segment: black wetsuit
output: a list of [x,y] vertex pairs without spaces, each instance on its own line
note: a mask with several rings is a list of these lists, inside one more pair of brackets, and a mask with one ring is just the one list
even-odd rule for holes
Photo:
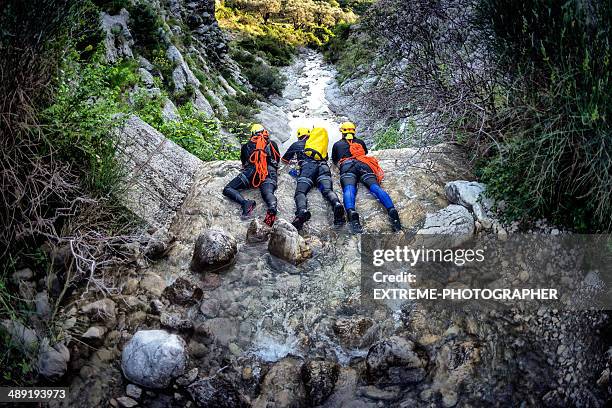
[[[344,139],[342,139],[335,143],[332,150],[332,160],[335,165],[339,166],[341,178],[341,184],[343,188],[347,185],[356,185],[359,180],[369,188],[378,181],[377,180],[376,176],[370,167],[366,164],[355,159],[346,160],[340,166],[339,163],[342,159],[351,158],[350,148],[349,143]],[[364,141],[355,137],[352,139],[352,143],[357,143],[362,146],[366,154],[368,154],[368,150]]]
[[312,159],[304,153],[306,138],[305,138],[292,144],[282,158],[285,163],[295,158],[298,162],[299,168],[296,190],[294,197],[296,205],[296,216],[307,211],[307,193],[317,184],[323,197],[334,206],[340,202],[339,198],[333,190],[331,172],[327,161],[320,161]]
[[[242,145],[240,158],[243,166],[242,172],[227,184],[223,191],[224,195],[234,201],[242,205],[247,201],[239,191],[242,190],[252,188],[252,182],[255,171],[255,167],[249,160],[252,153],[256,150],[254,142],[250,141]],[[277,173],[279,162],[273,151],[278,152],[278,146],[276,142],[271,141],[266,145],[266,150],[268,165],[268,176],[259,187],[261,195],[269,210],[277,211],[277,199],[274,194],[277,187]]]

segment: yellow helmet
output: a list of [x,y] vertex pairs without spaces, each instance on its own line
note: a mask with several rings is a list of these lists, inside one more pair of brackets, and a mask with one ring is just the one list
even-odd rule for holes
[[355,135],[356,131],[356,126],[354,123],[350,122],[345,122],[340,125],[340,131],[344,137],[348,134]]
[[298,139],[301,139],[310,135],[310,129],[306,128],[299,128],[297,131],[297,135]]
[[266,130],[264,126],[260,124],[253,124],[250,129],[251,135],[254,136],[264,133]]

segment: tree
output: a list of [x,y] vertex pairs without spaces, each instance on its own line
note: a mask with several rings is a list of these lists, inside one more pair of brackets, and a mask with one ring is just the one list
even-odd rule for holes
[[233,0],[226,2],[227,6],[240,9],[246,11],[255,13],[260,14],[263,20],[264,24],[267,24],[272,15],[279,12],[281,9],[281,0]]
[[295,29],[302,28],[314,20],[315,3],[311,0],[284,0],[282,6],[282,13],[293,25]]

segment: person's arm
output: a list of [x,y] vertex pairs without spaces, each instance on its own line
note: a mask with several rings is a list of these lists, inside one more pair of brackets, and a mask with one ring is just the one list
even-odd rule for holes
[[241,150],[240,159],[242,163],[242,164],[244,168],[247,164],[249,159],[248,156],[247,148],[247,144],[243,144],[241,147]]
[[361,144],[365,152],[365,154],[368,154],[368,149],[364,141],[360,139],[358,142]]
[[[280,154],[279,148],[277,142],[274,141],[270,141],[271,144],[274,150],[275,151],[280,155]],[[276,160],[274,160],[276,163],[276,167],[277,169],[280,161],[280,157]]]
[[295,156],[298,152],[298,148],[297,146],[298,142],[294,142],[288,149],[285,153],[282,158],[282,162],[286,164],[290,162]]
[[339,154],[338,152],[339,148],[338,143],[340,142],[338,142],[334,144],[332,150],[332,162],[337,166],[339,159]]

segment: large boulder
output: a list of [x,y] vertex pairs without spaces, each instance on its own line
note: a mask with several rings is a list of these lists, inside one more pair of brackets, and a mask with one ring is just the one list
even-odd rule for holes
[[306,391],[303,383],[301,380],[301,373],[303,362],[294,358],[288,357],[281,360],[275,364],[266,375],[261,386],[261,392],[257,399],[252,404],[253,408],[265,408],[269,407],[282,408],[295,408],[305,406],[306,396]]
[[445,184],[445,193],[447,198],[450,203],[463,206],[472,211],[477,220],[486,228],[490,228],[492,224],[492,220],[487,216],[484,203],[487,201],[484,195],[486,188],[484,184],[472,181],[472,182],[460,180],[449,182]]
[[434,213],[428,213],[423,227],[417,231],[417,235],[432,236],[430,235],[440,236],[445,242],[434,241],[446,246],[453,247],[458,246],[467,241],[473,236],[475,228],[474,220],[468,209],[460,205],[450,205]]
[[121,367],[125,376],[129,381],[148,388],[161,389],[168,387],[173,379],[184,374],[188,360],[185,341],[180,337],[162,330],[143,330],[136,333],[123,349]]
[[221,230],[209,229],[199,236],[195,244],[193,256],[191,263],[191,269],[195,272],[199,272],[219,270],[232,264],[238,251],[237,239]]
[[290,223],[283,219],[279,219],[273,227],[268,247],[270,253],[275,256],[291,263],[297,265],[303,262],[307,259],[312,256],[312,252],[304,239],[299,234],[296,228]]
[[366,368],[369,379],[373,382],[396,384],[416,383],[424,379],[426,374],[425,369],[428,363],[425,355],[417,353],[415,343],[407,339],[398,336],[394,336],[385,340],[379,341],[370,348],[366,358]]
[[101,13],[101,26],[105,36],[104,42],[107,62],[114,63],[123,58],[133,58],[133,53],[131,47],[135,44],[128,27],[129,13],[124,9],[122,9],[118,15],[110,15],[106,13]]
[[165,230],[174,218],[191,188],[200,160],[167,138],[161,133],[136,116],[132,115],[126,119],[115,132],[118,139],[117,158],[125,173],[125,177],[120,181],[121,203],[150,226],[160,229],[155,235],[163,236]]
[[47,379],[54,381],[62,377],[66,373],[68,361],[70,360],[70,353],[67,347],[63,344],[59,343],[50,347],[48,339],[44,339],[40,347],[37,362],[37,370],[39,374]]

